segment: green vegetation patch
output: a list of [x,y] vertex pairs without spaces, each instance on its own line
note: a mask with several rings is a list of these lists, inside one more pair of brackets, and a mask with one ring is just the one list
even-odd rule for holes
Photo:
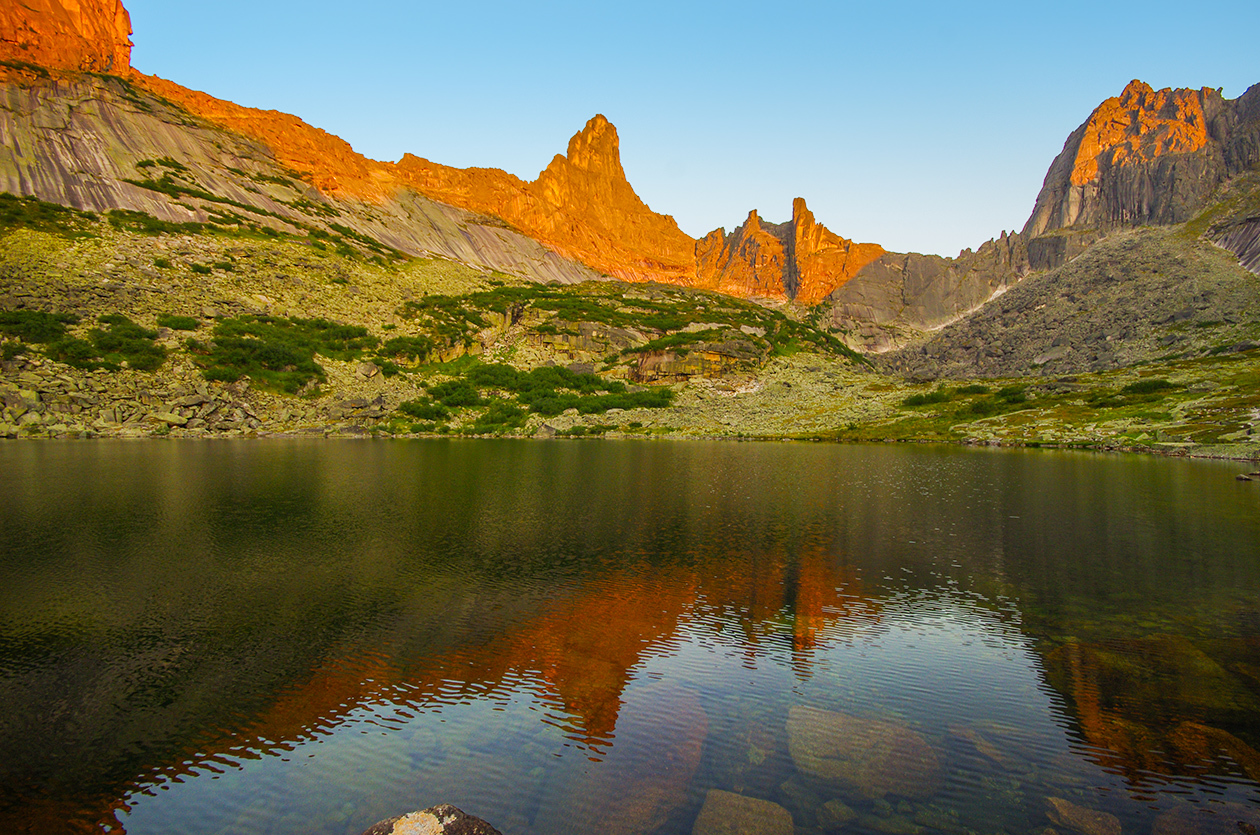
[[65,337],[68,325],[76,324],[79,320],[76,315],[64,313],[51,313],[40,311],[18,310],[16,311],[0,311],[0,333],[27,343],[49,343]]
[[162,365],[167,355],[165,349],[155,343],[157,332],[140,326],[121,314],[111,314],[99,317],[99,322],[108,327],[91,329],[86,339],[65,335],[47,344],[45,351],[49,357],[78,368],[118,370],[124,366],[143,371],[154,371]]
[[364,327],[342,324],[323,319],[286,318],[259,315],[224,319],[216,324],[211,342],[205,344],[190,338],[186,344],[207,379],[233,382],[247,376],[263,388],[293,394],[312,381],[327,379],[324,370],[315,360],[316,354],[339,360],[356,360],[379,343]]
[[189,316],[166,314],[161,314],[157,316],[157,322],[158,326],[182,331],[196,331],[200,326],[199,320],[193,317]]
[[622,351],[623,356],[669,350],[682,354],[702,344],[722,343],[746,345],[750,358],[783,355],[806,349],[842,356],[863,364],[867,360],[830,334],[753,303],[700,291],[654,285],[627,285],[614,282],[589,282],[578,285],[543,285],[503,286],[457,295],[434,295],[404,303],[397,313],[413,323],[413,328],[432,341],[434,350],[472,345],[477,332],[495,323],[534,322],[529,326],[536,334],[578,335],[578,323],[591,323],[650,335],[646,343]]
[[92,236],[91,225],[98,219],[95,214],[39,200],[33,196],[19,197],[9,193],[0,193],[0,233],[22,228],[71,238]]

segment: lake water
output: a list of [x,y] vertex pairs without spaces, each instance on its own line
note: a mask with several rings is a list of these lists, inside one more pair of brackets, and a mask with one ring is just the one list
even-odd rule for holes
[[692,832],[706,802],[729,821],[751,797],[779,805],[752,809],[774,832],[1023,835],[1051,826],[1064,835],[1255,835],[1260,805],[1260,485],[1234,480],[1243,465],[1061,452],[884,446],[654,442],[271,441],[0,444],[0,832],[357,834],[379,819],[446,801],[487,819],[506,834]]

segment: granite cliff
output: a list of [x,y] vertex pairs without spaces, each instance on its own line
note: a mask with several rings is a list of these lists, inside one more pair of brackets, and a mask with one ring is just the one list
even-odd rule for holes
[[[847,333],[850,344],[865,351],[886,351],[934,337],[935,332],[974,315],[1027,276],[1060,268],[1099,245],[1106,237],[1127,229],[1185,224],[1187,235],[1160,243],[1158,249],[1201,236],[1234,254],[1241,265],[1255,273],[1260,267],[1260,200],[1256,170],[1260,163],[1260,84],[1235,100],[1226,100],[1217,90],[1156,89],[1134,80],[1119,96],[1106,99],[1070,137],[1050,167],[1030,217],[1019,233],[1007,233],[955,258],[891,253],[877,258],[826,299],[832,326]],[[1030,359],[1042,355],[1052,346],[1026,345],[1018,353]],[[1060,323],[1041,319],[1039,334],[1052,340]],[[1053,295],[1055,285],[1042,282],[1040,292]],[[1176,256],[1184,260],[1196,258],[1188,249]],[[908,364],[923,373],[924,363],[917,360]],[[1112,255],[1137,250],[1112,247]],[[969,344],[976,340],[973,333],[960,341]],[[1142,264],[1152,267],[1143,248]]]
[[742,225],[728,235],[720,227],[696,243],[696,286],[742,297],[788,298],[805,305],[816,304],[886,252],[879,244],[856,243],[833,233],[815,220],[802,197],[793,201],[792,219],[782,224],[765,223],[754,209]]
[[129,14],[119,0],[14,0],[0,7],[0,61],[66,70],[121,73],[129,68],[132,43],[129,38],[132,31]]
[[[127,81],[124,97],[149,96],[139,111],[165,111],[167,126],[217,127],[249,140],[278,167],[316,192],[302,199],[337,203],[339,211],[379,217],[374,227],[346,224],[408,254],[461,252],[488,243],[492,226],[521,234],[549,251],[548,256],[495,256],[482,259],[487,265],[543,280],[601,274],[616,278],[719,289],[729,294],[816,303],[884,251],[875,244],[856,244],[829,232],[799,201],[788,224],[766,226],[778,244],[758,237],[759,230],[745,224],[729,241],[718,231],[698,243],[679,229],[672,217],[654,212],[632,190],[621,163],[617,130],[602,114],[594,117],[532,182],[493,168],[457,169],[407,154],[397,164],[367,159],[343,140],[286,113],[245,108],[129,67],[129,17],[117,0],[44,0],[19,6],[0,18],[1,79],[23,103],[18,112],[32,125],[50,121],[37,111],[71,86],[71,99],[100,98],[82,91],[82,69],[113,74]],[[46,148],[65,139],[60,135],[31,136],[33,152],[4,166],[8,190],[90,210],[121,208],[156,212],[160,218],[189,220],[187,212],[150,197],[142,201],[125,183],[131,172],[110,163],[130,150],[125,136],[150,134],[135,124],[120,125],[97,141],[81,118],[72,127],[85,146],[74,150],[89,159],[94,188],[57,186],[74,165],[51,165]],[[419,202],[476,229],[475,233],[440,243],[409,225],[430,226],[407,208]],[[162,150],[185,165],[191,146],[199,157],[203,137],[169,138]],[[42,84],[60,90],[31,103],[31,88]],[[254,207],[294,220],[270,203]],[[72,126],[60,115],[52,120],[63,133]],[[215,194],[253,205],[250,196]],[[544,270],[530,268],[530,261],[544,262]],[[220,170],[214,179],[232,179]]]

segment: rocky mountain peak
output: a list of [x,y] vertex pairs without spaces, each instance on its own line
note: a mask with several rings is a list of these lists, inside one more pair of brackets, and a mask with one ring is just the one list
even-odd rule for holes
[[780,224],[765,223],[756,210],[750,212],[745,222],[728,236],[722,229],[715,230],[697,243],[697,285],[737,295],[788,298],[806,304],[815,304],[853,277],[861,269],[884,254],[885,250],[877,244],[859,244],[835,234],[816,221],[803,198],[794,199],[791,221]]
[[1141,80],[1132,80],[1119,96],[1108,98],[1095,110],[1086,124],[1075,159],[1071,177],[1072,185],[1080,186],[1098,179],[1100,163],[1121,166],[1145,163],[1165,154],[1193,153],[1208,143],[1208,121],[1204,111],[1204,97],[1211,92],[1184,89],[1156,91]]
[[619,140],[616,128],[601,114],[597,114],[587,122],[583,129],[573,136],[569,142],[566,156],[569,163],[576,168],[616,179],[626,179],[621,163],[619,151]]
[[13,0],[0,5],[0,60],[38,65],[49,69],[124,74],[130,69],[131,31],[130,17],[120,0]]

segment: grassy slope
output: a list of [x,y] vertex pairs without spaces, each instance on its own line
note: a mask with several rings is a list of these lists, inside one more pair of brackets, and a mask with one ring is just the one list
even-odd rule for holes
[[[206,383],[198,355],[185,348],[186,332],[166,331],[158,341],[170,355],[158,372],[82,370],[56,364],[42,370],[103,390],[101,407],[116,406],[120,425],[100,423],[96,406],[20,428],[20,434],[206,434],[152,421],[120,407],[149,397],[149,412],[162,411],[183,392],[226,391],[257,418],[229,424],[228,434],[356,427],[355,431],[466,431],[532,435],[545,421],[562,433],[670,434],[679,436],[788,437],[848,440],[925,440],[1177,449],[1191,443],[1200,451],[1246,457],[1257,453],[1250,431],[1260,420],[1260,351],[1169,357],[1137,366],[1055,378],[1035,376],[983,381],[987,394],[957,379],[932,398],[911,397],[941,389],[871,372],[818,332],[746,302],[673,288],[605,283],[546,289],[442,259],[386,264],[315,248],[311,241],[229,233],[147,234],[90,217],[13,221],[0,239],[0,309],[26,308],[77,314],[71,333],[86,335],[101,315],[125,314],[143,328],[159,328],[159,317],[180,316],[198,320],[194,339],[212,340],[216,321],[254,316],[319,318],[362,327],[376,348],[316,359],[325,373],[296,397],[241,384]],[[453,407],[445,420],[424,420],[398,410],[401,404],[440,404],[434,385],[466,379],[474,364],[509,363],[521,369],[577,362],[609,381],[607,390],[628,382],[643,355],[670,349],[680,362],[708,351],[729,349],[736,359],[719,374],[674,384],[673,406],[547,416],[531,413],[515,392],[482,385],[480,405]],[[380,347],[400,337],[429,339],[436,347],[426,359],[393,354],[399,373],[365,378],[355,371],[364,359],[388,366]],[[0,383],[10,395],[33,384],[32,369],[10,362]],[[1127,393],[1125,387],[1144,380],[1168,380],[1169,388]],[[27,346],[21,356],[41,357],[40,346]],[[44,398],[51,403],[70,395],[57,389]],[[0,411],[0,425],[14,416]]]

